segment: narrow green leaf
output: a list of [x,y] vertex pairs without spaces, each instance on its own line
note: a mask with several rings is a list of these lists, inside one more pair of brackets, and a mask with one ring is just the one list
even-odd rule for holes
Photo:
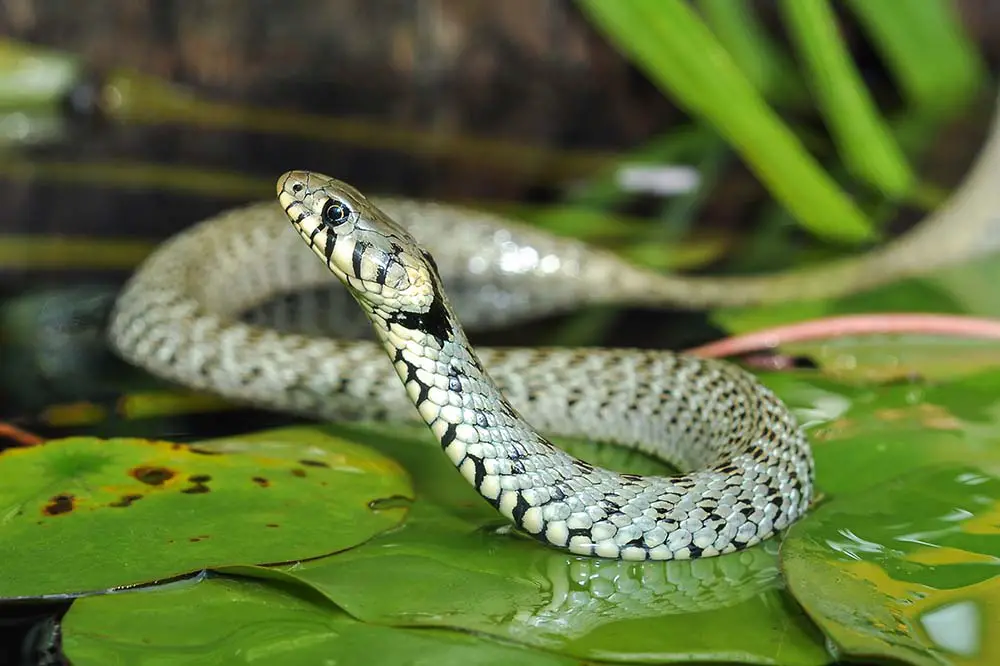
[[811,84],[829,129],[847,167],[854,175],[870,183],[891,198],[903,198],[913,186],[915,178],[900,147],[895,140],[888,125],[880,115],[848,53],[846,45],[840,35],[837,20],[827,0],[804,2],[800,0],[783,0],[780,5],[792,37],[810,73]]
[[914,107],[917,114],[933,117],[947,117],[961,109],[982,90],[988,77],[987,67],[974,42],[966,35],[958,17],[953,0],[896,0],[892,2],[873,2],[869,0],[847,0],[848,6],[871,37],[874,45],[881,53],[898,80],[904,95]]
[[792,212],[798,222],[816,235],[841,242],[856,243],[872,240],[875,234],[870,222],[854,203],[836,184],[742,74],[726,50],[685,2],[678,0],[633,0],[627,3],[598,0],[579,0],[583,9],[613,42],[681,105],[716,128],[734,147],[777,199]]
[[746,76],[765,98],[798,106],[808,102],[808,94],[793,62],[767,34],[746,0],[697,0],[697,6],[706,22]]

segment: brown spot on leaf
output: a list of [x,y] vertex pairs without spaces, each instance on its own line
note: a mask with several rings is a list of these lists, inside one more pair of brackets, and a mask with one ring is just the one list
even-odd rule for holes
[[300,464],[310,467],[321,467],[328,468],[331,466],[325,462],[308,459],[299,460]]
[[201,494],[211,492],[207,482],[211,480],[211,476],[202,474],[203,475],[191,475],[188,479],[193,485],[180,491],[186,494]]
[[295,468],[291,470],[292,474],[297,477],[302,478],[306,476],[306,471],[303,469],[299,468]]
[[139,466],[131,470],[130,474],[139,481],[147,485],[158,486],[162,485],[174,477],[175,473],[171,470],[163,467],[157,467]]
[[198,542],[209,539],[211,537],[208,535],[200,535],[198,536],[189,538],[189,541],[193,543]]
[[252,477],[252,481],[259,486],[264,488],[269,487],[270,483],[268,479],[258,476],[254,476],[256,477]]
[[280,527],[280,525],[275,523],[270,523],[266,524],[266,527],[272,528],[276,528]]
[[110,503],[109,506],[119,508],[127,507],[142,498],[144,496],[137,494],[127,494],[121,496],[119,500]]
[[64,493],[53,496],[49,502],[43,509],[43,513],[49,516],[53,516],[71,512],[74,508],[74,496],[71,494]]

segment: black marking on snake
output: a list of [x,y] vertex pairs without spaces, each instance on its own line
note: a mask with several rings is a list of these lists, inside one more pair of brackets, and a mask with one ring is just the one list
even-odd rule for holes
[[499,510],[502,494],[501,492],[494,498],[489,497],[480,493],[480,496],[484,498],[494,509]]
[[472,461],[475,469],[474,486],[478,491],[481,489],[486,473],[482,457],[478,457],[470,454],[466,454],[465,458]]
[[448,424],[447,428],[441,437],[441,443],[443,448],[447,448],[449,446],[455,441],[456,437],[456,424]]
[[644,541],[644,536],[640,536],[633,539],[626,543],[625,546],[631,546],[646,549],[646,545]]
[[[310,233],[308,237],[308,243],[310,247],[316,247],[315,240],[316,236],[322,228],[322,225],[317,225]],[[304,210],[296,219],[294,222],[297,228],[301,231],[299,224],[307,215],[307,214]]]
[[[395,311],[388,316],[386,320],[388,324],[396,324],[408,329],[422,331],[439,340],[454,340],[454,330],[443,298],[435,281],[434,287],[434,297],[426,312]],[[481,371],[481,366],[474,362]]]
[[[505,400],[500,400],[498,410],[503,414],[509,418],[513,420],[518,420],[520,417],[515,411],[513,407]],[[550,444],[552,442],[547,442]]]
[[378,261],[376,267],[376,271],[375,282],[381,285],[385,285],[389,266],[394,261],[391,256],[386,255],[382,261]]
[[519,525],[523,525],[523,519],[526,512],[531,506],[524,497],[522,493],[518,492],[516,503],[512,511],[512,516],[515,522]]
[[[415,402],[418,407],[428,399],[430,386],[418,380],[414,381],[418,385],[419,389],[418,395]],[[416,368],[413,368],[413,373],[415,377]],[[410,373],[410,366],[408,366],[408,377]]]
[[591,534],[589,528],[571,528],[567,530],[568,537],[567,544],[573,537],[582,537],[591,540]]
[[402,362],[406,368],[406,374],[403,380],[405,385],[411,382],[415,382],[422,387],[421,395],[425,394],[425,388],[416,376],[417,366],[406,359],[403,355],[402,350],[398,350],[394,359],[394,363]]
[[324,254],[328,260],[332,258],[335,247],[337,241],[338,235],[333,233],[327,233],[326,240],[324,248]]
[[370,242],[362,240],[360,240],[355,244],[352,256],[352,266],[355,277],[362,278],[361,269],[362,260],[365,253],[372,247]]

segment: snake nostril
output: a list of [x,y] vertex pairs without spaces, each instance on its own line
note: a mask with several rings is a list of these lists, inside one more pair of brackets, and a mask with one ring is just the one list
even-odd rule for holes
[[298,182],[296,182],[296,183],[292,185],[292,192],[296,194],[301,192],[303,188],[304,187],[302,183]]

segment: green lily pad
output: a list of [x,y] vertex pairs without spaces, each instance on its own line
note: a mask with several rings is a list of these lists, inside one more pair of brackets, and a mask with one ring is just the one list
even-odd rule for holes
[[0,561],[4,561],[4,574],[0,579],[0,599],[80,594],[146,582],[228,564],[264,564],[315,557],[354,546],[401,522],[409,508],[406,500],[383,507],[372,503],[389,498],[409,498],[413,494],[406,471],[376,452],[306,429],[286,429],[192,447],[174,443],[127,439],[69,438],[30,448],[5,450],[0,456]]
[[812,430],[819,486],[826,498],[811,514],[791,527],[782,546],[782,567],[791,593],[843,654],[856,658],[881,657],[917,664],[993,664],[1000,661],[1000,640],[988,629],[1000,623],[1000,448],[1000,376],[994,373],[938,385],[906,384],[867,389],[844,387],[826,381],[811,384],[816,396],[824,393],[826,405],[841,404],[840,415]]
[[[569,556],[511,532],[502,519],[465,482],[425,431],[373,426],[367,428],[338,426],[337,432],[349,430],[354,441],[368,441],[412,470],[418,497],[404,525],[349,551],[299,564],[272,568],[225,568],[225,572],[299,581],[315,588],[358,619],[379,624],[463,629],[586,659],[644,662],[722,661],[764,664],[823,664],[829,661],[821,639],[804,616],[786,602],[777,565],[777,541],[731,556],[686,562],[635,563]],[[722,638],[716,629],[726,627]]]
[[991,374],[947,383],[903,382],[879,387],[853,386],[814,376],[763,374],[761,379],[784,398],[807,427],[816,462],[818,489],[825,501],[832,503],[858,495],[866,495],[905,472],[992,456],[1000,435],[1000,374]]
[[76,601],[63,622],[63,651],[75,666],[104,666],[108,664],[203,666],[207,664],[264,663],[286,666],[326,664],[381,663],[385,664],[506,666],[514,663],[526,666],[572,666],[575,662],[567,658],[453,632],[400,629],[357,622],[325,600],[274,583],[221,578],[202,582],[145,591],[86,598]]
[[819,509],[811,519],[794,526],[782,552],[788,583],[806,610],[844,654],[856,657],[880,657],[918,665],[985,665],[1000,663],[1000,641],[993,630],[1000,623],[1000,458],[996,456],[992,475],[980,467],[948,465],[904,475],[867,494],[859,494]]

